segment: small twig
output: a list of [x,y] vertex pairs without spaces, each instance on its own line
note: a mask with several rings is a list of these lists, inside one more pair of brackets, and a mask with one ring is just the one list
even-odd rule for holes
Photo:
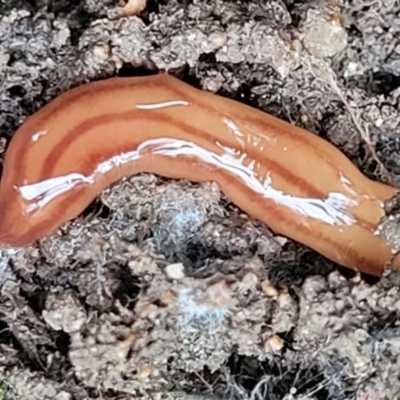
[[353,109],[348,102],[340,89],[335,81],[329,76],[328,82],[331,86],[335,92],[340,98],[346,107],[352,119],[362,138],[366,144],[371,154],[372,158],[376,161],[389,183],[393,184],[393,180],[389,172],[385,167],[379,158],[367,132],[363,128]]
[[194,371],[194,373],[201,381],[204,385],[208,388],[209,392],[213,393],[214,389],[214,387],[216,380],[211,384],[208,382],[206,380],[201,374],[196,371]]
[[271,379],[271,377],[270,375],[266,375],[258,382],[252,391],[251,394],[250,400],[254,400],[258,399],[262,400],[264,397],[262,394],[260,397],[261,392],[261,388],[262,386],[266,386],[267,389],[268,387],[268,383]]
[[303,57],[303,65],[307,66],[316,78],[329,84],[333,90],[338,96],[345,106],[349,113],[351,118],[364,142],[365,142],[372,157],[377,163],[380,168],[382,173],[390,184],[394,184],[392,177],[379,158],[368,134],[362,126],[359,119],[355,113],[352,106],[351,106],[338,86],[335,79],[335,75],[331,68],[325,61],[311,57]]

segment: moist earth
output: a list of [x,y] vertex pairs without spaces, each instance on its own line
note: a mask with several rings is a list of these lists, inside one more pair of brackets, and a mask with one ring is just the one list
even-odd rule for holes
[[[380,280],[341,268],[304,246],[279,236],[232,205],[213,181],[201,184],[163,179],[147,173],[121,180],[103,192],[82,215],[62,227],[57,233],[17,252],[0,252],[0,399],[17,400],[225,399],[264,400],[375,400],[400,398],[400,312],[399,273],[388,270]],[[306,129],[334,143],[370,178],[398,185],[400,181],[399,97],[400,93],[400,4],[393,0],[362,1],[218,0],[130,0],[127,5],[111,0],[0,0],[0,166],[10,139],[24,119],[63,92],[86,82],[114,76],[137,76],[167,71],[194,86],[246,103]],[[386,205],[388,216],[381,222],[381,233],[397,252],[400,248],[400,196]]]

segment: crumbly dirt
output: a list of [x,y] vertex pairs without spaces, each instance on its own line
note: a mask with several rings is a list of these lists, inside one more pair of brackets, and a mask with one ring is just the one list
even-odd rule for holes
[[[82,215],[62,227],[58,233],[20,251],[0,253],[0,400],[167,399],[209,400],[213,399],[276,400],[361,400],[400,399],[400,274],[388,271],[380,281],[339,267],[303,246],[275,234],[234,207],[213,182],[195,184],[143,174],[123,180],[104,191]],[[342,150],[365,174],[375,179],[400,184],[400,41],[400,4],[393,0],[301,0],[167,0],[129,1],[125,8],[115,0],[0,0],[0,160],[13,133],[26,117],[63,92],[82,83],[116,75],[129,76],[168,71],[194,86],[242,101],[323,136]],[[380,228],[387,241],[400,251],[400,197],[387,204],[388,217]]]

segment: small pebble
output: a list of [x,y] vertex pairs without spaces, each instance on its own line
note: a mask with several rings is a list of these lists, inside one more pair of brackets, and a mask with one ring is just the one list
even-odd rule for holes
[[173,264],[169,264],[165,269],[167,275],[170,279],[177,280],[183,279],[185,277],[184,270],[184,265],[181,263],[175,263]]

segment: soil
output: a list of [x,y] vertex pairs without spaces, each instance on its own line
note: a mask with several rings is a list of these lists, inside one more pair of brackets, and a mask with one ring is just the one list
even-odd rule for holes
[[[163,179],[146,173],[122,180],[104,191],[82,215],[65,225],[55,234],[17,252],[0,252],[0,399],[25,400],[141,399],[350,400],[400,399],[400,273],[389,270],[380,280],[339,267],[308,248],[280,236],[235,208],[213,182],[198,184]],[[195,86],[243,102],[302,127],[336,144],[367,177],[400,185],[400,75],[400,3],[393,0],[302,0],[148,0],[139,16],[123,13],[136,8],[134,0],[126,8],[112,0],[0,0],[0,165],[11,136],[25,118],[62,93],[85,82],[116,76],[136,76],[166,71]],[[399,251],[399,198],[387,205],[388,217],[382,224],[382,235]]]

